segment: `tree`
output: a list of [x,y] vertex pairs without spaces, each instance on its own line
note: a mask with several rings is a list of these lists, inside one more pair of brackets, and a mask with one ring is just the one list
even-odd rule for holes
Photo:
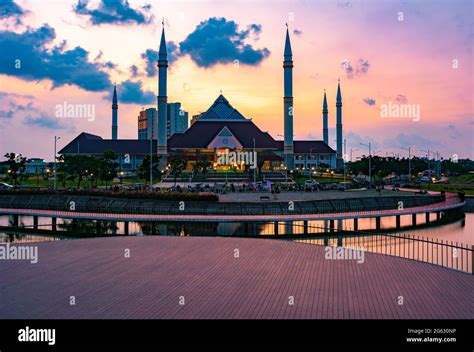
[[109,150],[103,153],[100,161],[100,165],[99,176],[101,180],[105,181],[107,188],[108,184],[108,181],[110,181],[117,177],[117,170],[119,166],[119,163],[115,161],[117,157],[115,151]]
[[207,169],[209,166],[209,162],[206,156],[204,155],[203,155],[198,158],[198,155],[196,155],[196,161],[193,166],[193,170],[196,175],[199,173],[201,173],[201,174],[204,179],[206,172],[207,174]]
[[182,172],[186,167],[187,162],[183,159],[178,157],[174,157],[170,162],[170,173],[173,177],[174,183],[176,187],[177,179],[181,174]]
[[79,189],[83,179],[86,177],[90,177],[92,182],[98,177],[100,166],[97,158],[91,156],[81,155],[64,155],[60,157],[61,162],[59,168],[59,172],[66,175],[63,179],[77,180],[77,189]]
[[[137,173],[140,179],[144,179],[146,185],[150,177],[150,156],[148,153],[144,158],[142,163],[139,167],[137,171]],[[152,170],[154,178],[156,176],[155,175],[159,173],[159,162],[160,158],[157,154],[153,154],[152,159]]]
[[8,176],[13,180],[14,187],[15,186],[16,188],[18,179],[25,171],[26,157],[24,157],[20,154],[11,153],[7,153],[3,156],[7,159],[6,163],[8,164],[8,168],[7,172]]

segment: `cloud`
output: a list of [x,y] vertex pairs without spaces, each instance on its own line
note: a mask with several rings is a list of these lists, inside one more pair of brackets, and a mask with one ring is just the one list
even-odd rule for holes
[[368,148],[360,144],[360,143],[367,144],[370,142],[372,151],[376,150],[378,149],[380,145],[376,140],[371,137],[367,136],[363,136],[351,131],[350,131],[344,135],[347,142],[347,147],[350,147],[359,148],[361,153],[365,155],[368,155]]
[[[157,75],[157,69],[158,51],[152,49],[148,49],[141,54],[141,58],[145,60],[145,71],[148,77],[152,77]],[[167,42],[168,63],[171,64],[177,60],[179,56],[179,48],[177,44],[172,41]]]
[[[152,104],[156,102],[156,97],[154,93],[149,91],[144,91],[142,86],[142,82],[138,81],[135,82],[130,80],[127,80],[120,83],[117,87],[118,104],[124,103],[127,104]],[[111,93],[103,98],[110,100],[112,99],[112,91],[109,92]]]
[[65,50],[66,43],[64,40],[60,45],[46,48],[55,38],[55,32],[53,28],[46,24],[36,29],[28,29],[22,33],[18,33],[7,31],[0,31],[0,46],[2,50],[0,57],[0,73],[18,77],[27,80],[35,80],[50,79],[53,83],[53,89],[70,83],[88,91],[102,91],[111,87],[111,83],[107,74],[101,71],[101,64],[89,62],[88,53],[84,48],[78,46],[70,50]]
[[135,78],[139,76],[138,67],[135,65],[131,65],[129,69],[130,69],[130,73],[133,79],[134,78]]
[[343,2],[339,2],[338,1],[337,6],[343,8],[348,8],[352,6],[350,2],[349,1],[345,1]]
[[13,16],[22,17],[25,13],[25,11],[20,7],[12,0],[1,0],[0,5],[0,19],[9,18],[7,17]]
[[345,59],[341,64],[341,66],[345,71],[347,77],[351,79],[357,76],[365,75],[368,71],[370,66],[368,60],[363,59],[359,59],[355,67],[354,67],[348,59]]
[[78,0],[77,4],[73,7],[73,11],[77,14],[81,15],[88,16],[91,24],[93,25],[112,24],[149,24],[153,18],[146,13],[151,10],[151,5],[144,5],[141,10],[131,8],[129,4],[128,0],[101,0],[97,8],[93,9],[89,8],[89,0]]
[[364,98],[363,101],[363,102],[370,106],[374,106],[376,104],[376,100],[372,98],[366,97],[368,98]]
[[[34,112],[39,111],[34,107],[32,102],[28,102],[27,104],[17,104],[16,102],[12,101],[8,101],[7,106],[8,104],[8,108],[0,110],[0,118],[6,118],[8,119],[13,118],[16,112]],[[0,92],[0,99],[6,96],[15,96],[26,97],[19,95]]]
[[416,134],[410,134],[400,133],[395,137],[391,139],[386,139],[384,142],[384,146],[390,148],[400,148],[401,146],[406,147],[411,146],[412,148],[423,149],[428,149],[441,146],[438,141],[428,139],[423,136]]
[[111,61],[102,61],[103,56],[103,52],[101,50],[98,55],[95,58],[93,62],[95,64],[103,68],[111,69],[115,69],[117,66],[117,64],[116,64]]
[[448,126],[448,133],[450,137],[450,138],[455,139],[462,137],[462,133],[458,130],[457,131],[457,127],[451,124],[449,125]]
[[11,110],[0,110],[0,118],[6,118],[8,119],[13,118],[14,112],[14,111],[10,109]]
[[100,65],[104,68],[113,69],[117,67],[118,66],[114,63],[110,61],[108,61],[103,63]]
[[270,51],[266,48],[260,49],[254,49],[251,45],[244,42],[252,34],[258,36],[261,30],[261,26],[256,24],[249,25],[246,30],[239,31],[238,26],[234,21],[223,18],[212,17],[200,23],[191,34],[189,34],[185,40],[179,43],[180,55],[189,55],[196,64],[201,67],[211,67],[217,64],[225,64],[234,62],[236,59],[240,64],[249,65],[258,65],[262,60],[270,55]]
[[67,126],[60,120],[57,118],[51,117],[45,113],[41,113],[35,116],[29,115],[25,118],[23,122],[25,125],[55,130],[60,129],[66,129],[69,127],[70,132],[74,130],[74,127]]
[[157,66],[156,68],[158,56],[158,51],[156,51],[152,49],[148,49],[143,53],[141,54],[141,58],[145,60],[145,65],[146,63],[145,69],[147,76],[150,77],[155,76],[157,73]]
[[349,60],[345,59],[341,64],[342,68],[345,70],[346,74],[349,78],[352,78],[354,71],[354,70]]
[[395,101],[398,103],[403,104],[407,103],[408,100],[407,99],[405,95],[402,95],[400,94],[396,96]]
[[23,98],[32,99],[35,98],[31,95],[20,94],[16,93],[4,92],[0,91],[0,99],[2,99],[4,97],[8,97]]
[[293,34],[297,37],[301,38],[303,33],[303,31],[296,29],[294,29],[293,32]]

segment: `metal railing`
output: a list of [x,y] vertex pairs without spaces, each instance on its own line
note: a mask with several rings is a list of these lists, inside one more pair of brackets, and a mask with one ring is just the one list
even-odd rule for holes
[[[427,263],[437,265],[467,273],[474,274],[473,260],[474,246],[447,240],[428,238],[405,234],[390,234],[368,233],[356,231],[349,231],[343,230],[339,235],[337,231],[327,236],[320,236],[316,238],[292,239],[301,243],[315,244],[326,246],[334,246],[346,248],[359,249],[372,253],[388,255]],[[320,226],[315,228],[321,230]],[[288,240],[290,238],[286,237],[284,239]]]
[[459,203],[461,201],[456,197],[446,197],[439,195],[411,196],[393,196],[358,198],[345,198],[326,200],[294,201],[290,209],[288,201],[256,202],[208,202],[186,201],[184,210],[180,201],[137,199],[68,195],[35,196],[17,195],[7,196],[3,194],[0,198],[0,208],[17,209],[27,209],[65,211],[70,211],[72,202],[74,202],[74,212],[125,214],[193,215],[278,215],[311,214],[356,213],[379,210],[398,210],[402,201],[404,209],[409,208],[432,205],[445,201],[446,205]]
[[[221,227],[219,222],[186,223],[182,222],[137,222],[134,230],[127,231],[127,235],[195,236],[209,236],[262,238],[295,241],[302,243],[325,246],[334,246],[346,248],[357,248],[368,252],[394,256],[437,265],[473,274],[473,258],[474,246],[451,241],[421,237],[405,234],[376,233],[371,231],[357,231],[321,226],[315,226],[302,221],[298,222],[243,222],[229,223]],[[38,231],[39,235],[46,238],[39,241],[50,240],[57,238],[76,238],[124,235],[115,221],[101,222],[99,233],[95,233],[97,222],[86,220],[64,220],[54,226],[54,235],[48,237],[48,232],[35,230],[35,226],[39,229],[52,228],[52,224],[21,224],[17,231],[33,232]],[[0,242],[19,241],[21,234],[4,230],[6,236],[0,238]],[[38,235],[26,235],[26,241],[38,240]]]

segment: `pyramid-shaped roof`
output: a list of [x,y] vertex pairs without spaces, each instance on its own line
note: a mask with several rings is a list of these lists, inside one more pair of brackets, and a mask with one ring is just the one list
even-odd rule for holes
[[204,113],[202,115],[199,119],[199,121],[233,121],[231,120],[238,121],[249,121],[241,114],[237,110],[231,106],[227,99],[221,94],[215,101],[208,110]]

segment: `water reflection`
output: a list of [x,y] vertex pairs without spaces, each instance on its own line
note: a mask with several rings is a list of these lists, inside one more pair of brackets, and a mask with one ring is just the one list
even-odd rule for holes
[[[123,235],[140,236],[203,236],[248,237],[298,235],[324,235],[330,231],[332,225],[335,231],[354,231],[354,220],[337,220],[333,222],[327,220],[302,222],[304,221],[282,222],[253,223],[179,222],[130,222],[100,221],[69,219],[57,219],[56,226],[52,224],[51,218],[38,217],[36,221],[30,216],[22,216],[16,219],[11,216],[0,216],[0,226],[12,227],[16,223],[24,229],[29,241],[34,237],[39,241],[51,240],[51,238],[74,238]],[[411,215],[400,216],[401,229],[395,232],[412,233],[422,237],[437,238],[474,245],[474,214],[466,214],[466,218],[462,221],[444,225],[418,229],[403,230],[403,228],[412,224]],[[22,234],[0,230],[0,242],[17,242],[22,240]],[[363,231],[376,229],[376,218],[358,219],[358,231]],[[380,229],[393,229],[396,225],[396,217],[385,217],[380,220]],[[417,219],[417,224],[422,225],[426,223],[425,214],[418,214]],[[436,220],[436,214],[430,214],[430,221]]]

